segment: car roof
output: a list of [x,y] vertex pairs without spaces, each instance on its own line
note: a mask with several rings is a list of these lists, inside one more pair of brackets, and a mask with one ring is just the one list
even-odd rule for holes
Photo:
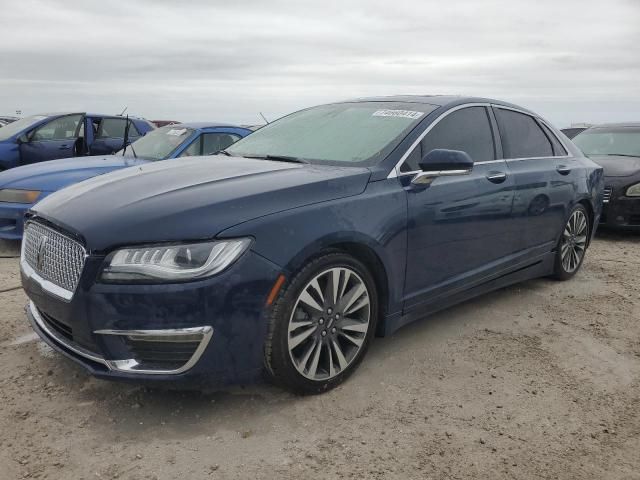
[[185,123],[173,124],[168,126],[175,127],[180,127],[180,126],[197,129],[214,128],[218,127],[235,128],[245,128],[234,124],[229,123],[215,122],[183,122]]
[[[77,111],[67,111],[63,112],[52,112],[37,114],[29,115],[32,116],[55,117],[68,115],[79,114],[83,114],[89,117],[110,118],[127,118],[127,115],[110,114],[96,113]],[[148,120],[137,116],[129,115],[128,118],[133,121],[140,120],[148,122]]]
[[533,115],[538,115],[533,112],[523,107],[500,100],[480,97],[451,95],[397,95],[395,96],[384,96],[359,98],[336,103],[363,102],[394,102],[417,103],[428,104],[440,107],[446,107],[469,103],[488,103],[510,107],[525,111]]
[[593,125],[591,128],[595,129],[598,128],[605,128],[626,127],[636,127],[636,128],[640,127],[640,122],[619,122],[615,123],[609,123]]

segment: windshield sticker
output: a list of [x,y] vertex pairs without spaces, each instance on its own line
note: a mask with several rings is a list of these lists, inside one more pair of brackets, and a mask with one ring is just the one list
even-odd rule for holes
[[387,109],[383,110],[379,110],[373,113],[372,116],[387,117],[397,117],[402,118],[417,119],[424,115],[424,112],[404,110],[392,110]]
[[166,133],[167,135],[178,136],[184,135],[187,131],[186,127],[185,129],[172,129],[170,130]]

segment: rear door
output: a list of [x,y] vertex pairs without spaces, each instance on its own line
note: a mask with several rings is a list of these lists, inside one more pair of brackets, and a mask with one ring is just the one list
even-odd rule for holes
[[125,129],[128,121],[129,125],[128,140],[130,144],[141,136],[133,122],[124,117],[108,117],[102,119],[98,126],[94,141],[89,147],[89,150],[92,155],[102,155],[111,154],[123,148],[124,146]]
[[[502,160],[493,122],[487,105],[463,107],[440,117],[400,167],[400,177],[405,187],[408,202],[407,257],[405,288],[405,308],[411,308],[480,281],[498,270],[508,262],[507,257],[517,249],[511,217],[513,194],[513,179],[508,173],[506,162]],[[471,174],[437,177],[427,188],[410,184],[413,173],[419,170],[418,163],[424,155],[436,148],[466,151],[475,162]]]
[[78,140],[84,116],[83,114],[79,113],[57,117],[39,126],[28,135],[28,141],[20,145],[20,161],[22,165],[34,163],[47,160],[67,158],[74,156],[77,148],[76,144]]
[[568,156],[567,151],[553,132],[539,119],[526,113],[509,108],[493,105],[494,110],[501,136],[504,153],[511,174],[515,180],[515,192],[513,208],[513,218],[519,233],[519,241],[526,256],[535,256],[554,248],[566,219],[567,209],[575,196],[577,177],[580,173],[576,161]]

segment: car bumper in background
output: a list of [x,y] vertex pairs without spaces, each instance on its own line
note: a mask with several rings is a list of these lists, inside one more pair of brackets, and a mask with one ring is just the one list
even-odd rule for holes
[[70,301],[57,298],[44,291],[37,282],[22,275],[23,286],[30,300],[26,313],[34,329],[43,340],[55,349],[83,366],[97,377],[150,382],[187,382],[191,386],[213,386],[256,381],[261,375],[264,363],[264,344],[268,329],[265,307],[266,299],[280,271],[277,266],[253,252],[248,252],[226,272],[208,279],[180,284],[148,285],[99,284],[94,282],[102,264],[102,258],[88,257],[78,288]]
[[602,213],[600,220],[600,226],[604,227],[628,229],[636,229],[640,230],[640,197],[628,197],[624,195],[624,191],[626,191],[626,187],[605,187],[605,200]]
[[25,204],[0,202],[0,239],[9,240],[20,240],[23,234],[24,216],[28,209],[31,208],[32,204]]

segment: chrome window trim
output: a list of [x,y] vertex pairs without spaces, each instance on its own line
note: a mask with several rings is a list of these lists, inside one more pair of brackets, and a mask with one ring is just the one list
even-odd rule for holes
[[542,122],[551,132],[566,151],[568,155],[558,156],[516,158],[506,158],[487,161],[474,162],[474,165],[482,165],[503,162],[507,162],[541,159],[552,159],[573,158],[564,141],[558,137],[548,122],[531,112],[513,107],[490,103],[484,103],[474,102],[457,106],[445,112],[437,118],[427,127],[407,150],[392,169],[387,178],[395,178],[403,176],[415,175],[422,170],[417,170],[406,172],[401,172],[400,167],[417,146],[432,129],[443,119],[451,113],[469,107],[492,107],[510,110],[527,115]]
[[402,156],[387,176],[387,178],[395,178],[401,176],[412,175],[421,171],[404,172],[400,172],[400,167],[417,146],[424,138],[436,125],[450,114],[461,109],[473,107],[487,107],[491,105],[488,103],[467,103],[452,108],[443,113],[432,122],[418,137]]
[[566,145],[555,133],[553,129],[549,124],[549,123],[537,115],[527,111],[513,107],[495,104],[491,104],[492,107],[500,109],[509,110],[529,116],[539,121],[545,125],[555,137],[565,150],[567,153],[567,155],[559,155],[530,157],[516,158],[509,158],[504,160],[511,161],[527,160],[538,159],[566,158],[572,157],[569,150]]

